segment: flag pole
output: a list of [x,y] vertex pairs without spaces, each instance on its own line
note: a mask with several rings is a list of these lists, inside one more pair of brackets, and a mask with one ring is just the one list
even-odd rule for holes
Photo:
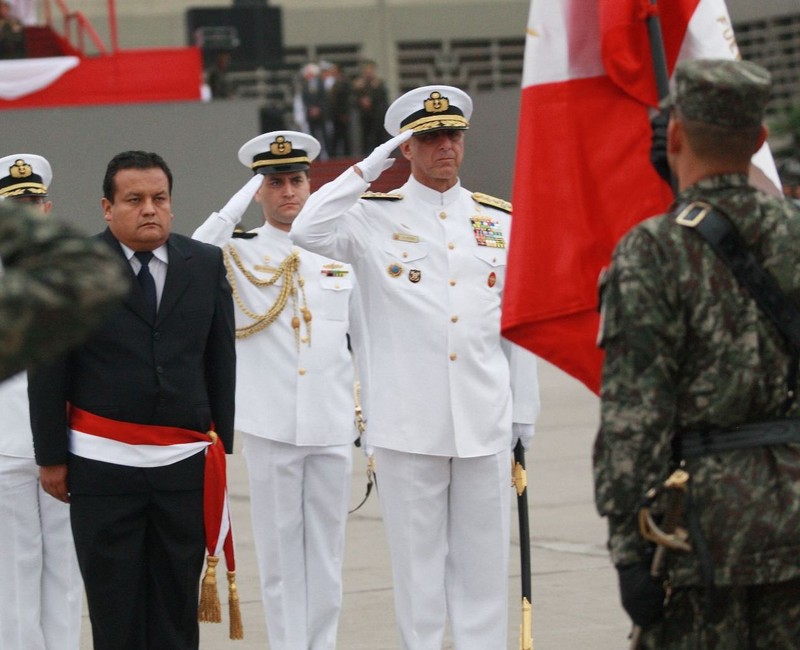
[[[660,19],[660,12],[657,0],[648,0],[650,6],[646,20],[652,60],[657,92],[659,102],[669,95],[669,74]],[[671,171],[669,180],[673,193],[677,195],[677,179]]]
[[669,76],[665,50],[659,15],[658,0],[649,0],[650,8],[648,12],[646,21],[648,32],[653,66],[655,75],[656,85],[659,101],[669,95]]
[[[658,0],[649,0],[650,8],[648,12],[646,21],[658,97],[659,101],[663,99],[669,95],[669,75],[659,15]],[[635,624],[631,630],[629,649],[634,650],[638,648],[641,641],[642,628]],[[675,190],[675,179],[673,174],[671,184]]]
[[531,577],[532,571],[530,553],[530,538],[525,461],[525,450],[521,441],[517,441],[514,451],[514,464],[512,470],[512,480],[517,493],[517,502],[519,525],[521,572],[521,615],[520,638],[520,650],[533,650],[532,621],[532,594]]

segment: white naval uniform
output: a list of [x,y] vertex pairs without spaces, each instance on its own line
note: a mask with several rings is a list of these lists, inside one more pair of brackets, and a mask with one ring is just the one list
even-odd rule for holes
[[34,457],[27,391],[27,374],[22,372],[0,384],[0,413],[3,419],[3,430],[0,436],[0,519],[2,523],[3,577],[0,581],[0,647],[4,650],[75,650],[79,649],[83,594],[83,586],[74,547],[68,505],[50,496],[41,488],[38,470]]
[[[244,433],[244,453],[249,472],[252,518],[270,648],[274,650],[331,650],[335,647],[342,592],[341,574],[352,462],[352,445],[358,433],[354,424],[353,359],[347,348],[346,333],[356,338],[361,316],[352,267],[293,246],[286,233],[266,223],[252,232],[257,237],[231,239],[233,225],[215,213],[194,234],[194,238],[224,247],[234,247],[244,267],[259,279],[268,279],[293,249],[299,253],[305,296],[312,318],[308,332],[300,312],[303,302],[302,291],[297,293],[297,315],[301,321],[299,350],[291,322],[295,313],[291,297],[275,322],[248,337],[237,339],[236,429]],[[225,254],[234,278],[236,329],[253,324],[238,301],[251,311],[263,315],[275,302],[284,280],[271,287],[256,287],[237,267],[229,251]]]
[[368,184],[351,169],[313,194],[293,224],[290,238],[300,246],[354,264],[367,315],[370,400],[368,444],[375,449],[381,506],[393,562],[395,600],[402,647],[411,650],[440,649],[447,614],[457,650],[493,650],[506,647],[508,598],[507,589],[510,504],[510,454],[512,422],[534,424],[540,407],[534,356],[500,338],[500,315],[511,217],[504,211],[480,203],[459,183],[442,194],[411,179],[394,193],[402,199],[358,199]]

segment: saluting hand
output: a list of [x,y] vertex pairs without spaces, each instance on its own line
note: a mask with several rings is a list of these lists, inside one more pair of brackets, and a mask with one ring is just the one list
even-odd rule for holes
[[395,163],[395,158],[389,158],[390,154],[401,144],[409,139],[415,134],[410,129],[392,138],[386,142],[376,147],[370,155],[362,161],[354,165],[357,171],[369,184],[377,179],[383,172],[391,167]]
[[222,216],[229,222],[235,225],[239,223],[242,217],[264,180],[264,176],[257,172],[242,188],[235,193],[218,214]]

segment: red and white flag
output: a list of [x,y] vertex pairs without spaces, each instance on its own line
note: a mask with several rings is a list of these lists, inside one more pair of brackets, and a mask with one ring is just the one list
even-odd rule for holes
[[[602,355],[596,344],[599,321],[597,286],[598,274],[609,262],[614,247],[622,235],[640,220],[664,212],[672,200],[672,191],[653,169],[650,162],[651,116],[658,100],[646,20],[654,9],[649,0],[532,0],[527,32],[513,196],[514,224],[505,289],[502,334],[580,380],[591,390],[599,393]],[[725,0],[672,0],[661,3],[659,14],[669,75],[678,61],[696,58],[739,58]],[[753,159],[773,183],[780,187],[774,163],[767,148]]]

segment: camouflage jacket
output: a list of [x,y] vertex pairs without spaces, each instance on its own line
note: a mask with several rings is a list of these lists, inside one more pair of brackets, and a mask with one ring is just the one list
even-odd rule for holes
[[[648,549],[639,536],[634,517],[646,489],[663,481],[671,470],[671,437],[676,431],[723,430],[738,424],[800,416],[800,403],[789,392],[789,375],[793,363],[789,345],[702,237],[691,229],[675,224],[674,213],[648,219],[631,230],[616,246],[611,265],[601,280],[601,343],[605,349],[601,401],[601,423],[594,449],[595,498],[598,512],[609,519],[611,558],[616,565],[645,560]],[[687,461],[694,499],[718,584],[757,584],[791,579],[800,575],[800,445],[782,445],[724,452]],[[703,180],[679,194],[676,204],[702,198],[728,215],[762,264],[775,276],[784,292],[800,305],[800,212],[790,203],[751,189],[744,175],[721,175]],[[702,583],[698,555],[672,555],[669,563],[673,585]]]
[[6,202],[0,202],[0,342],[0,380],[63,352],[82,341],[118,303],[128,290],[130,270],[126,270],[121,260],[104,242],[83,236],[57,220]]

